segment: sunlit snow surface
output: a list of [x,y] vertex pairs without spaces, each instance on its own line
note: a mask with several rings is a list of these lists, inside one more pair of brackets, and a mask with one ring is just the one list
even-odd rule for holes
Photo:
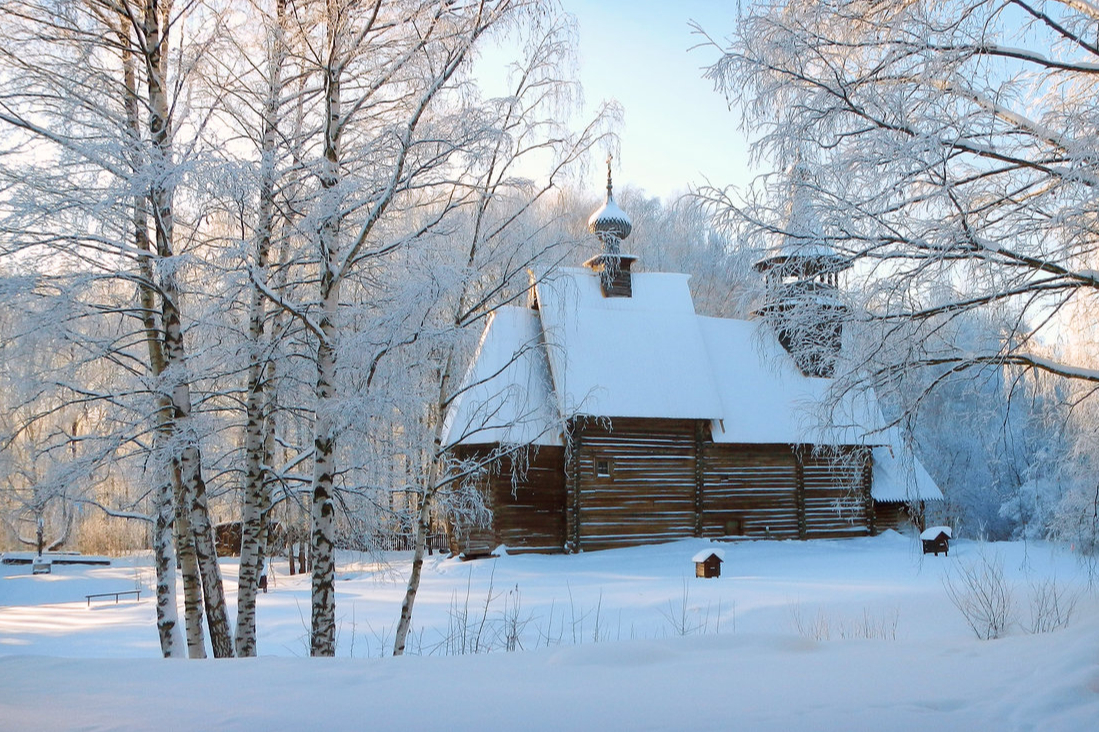
[[[1074,556],[1049,544],[952,542],[950,557],[921,556],[915,539],[891,533],[862,540],[712,544],[702,540],[566,556],[506,556],[467,563],[432,555],[426,563],[409,658],[386,659],[410,561],[406,554],[388,555],[386,564],[352,554],[341,556],[337,603],[340,659],[307,659],[308,576],[287,577],[285,563],[276,563],[273,591],[259,597],[260,659],[194,662],[158,660],[153,600],[86,603],[85,594],[142,588],[151,593],[153,575],[147,559],[127,560],[107,569],[57,565],[49,576],[31,576],[29,566],[0,566],[0,729],[366,729],[409,730],[766,729],[888,730],[1095,729],[1099,721],[1099,598]],[[1014,591],[1017,622],[1000,641],[978,641],[947,597],[943,579],[955,568],[977,560],[980,552],[1000,559]],[[1029,635],[1031,585],[1054,578],[1077,605],[1068,629]],[[705,549],[725,552],[720,579],[695,579],[692,558]],[[223,564],[231,607],[235,602],[235,561]],[[486,654],[455,655],[462,646],[492,650]],[[523,650],[506,652],[510,637]]]

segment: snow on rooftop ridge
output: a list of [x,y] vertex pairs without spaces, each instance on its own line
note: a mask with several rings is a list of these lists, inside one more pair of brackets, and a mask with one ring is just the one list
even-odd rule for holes
[[498,443],[503,444],[563,445],[558,416],[555,411],[538,316],[534,311],[514,306],[503,306],[492,315],[458,394],[453,400],[445,418],[442,433],[442,445],[474,445]]
[[[540,305],[544,296],[559,307],[580,310],[618,310],[684,314],[695,315],[695,310],[688,283],[691,275],[676,273],[632,273],[633,295],[629,298],[608,298],[603,295],[598,274],[587,268],[577,267],[561,267],[535,285]],[[620,253],[619,257],[631,256]]]
[[692,562],[698,563],[706,561],[711,555],[716,555],[720,561],[725,561],[725,551],[719,548],[707,549],[697,552],[692,558]]

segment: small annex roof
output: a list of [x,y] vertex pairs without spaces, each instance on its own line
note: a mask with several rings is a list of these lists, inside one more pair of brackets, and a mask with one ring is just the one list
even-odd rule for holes
[[442,432],[442,445],[522,444],[545,445],[563,445],[558,417],[553,407],[552,390],[538,314],[526,308],[507,306],[498,309],[491,317],[459,392],[448,409]]
[[564,416],[586,415],[626,418],[720,419],[724,412],[687,283],[687,274],[641,273],[632,275],[632,298],[607,298],[602,295],[597,274],[577,268],[560,268],[552,278],[535,285],[547,347],[549,366],[559,413]]
[[705,317],[698,317],[722,403],[729,408],[712,426],[713,439],[719,443],[750,443],[875,445],[883,443],[885,438],[874,429],[884,423],[872,393],[852,393],[829,408],[828,427],[821,427],[825,420],[818,410],[826,404],[831,380],[804,376],[764,322]]
[[721,561],[725,561],[725,552],[721,549],[707,549],[697,552],[692,558],[692,562],[698,563],[706,561],[711,556],[716,556]]
[[873,478],[871,493],[873,499],[882,502],[938,501],[944,498],[942,492],[916,456],[904,448],[897,432],[893,429],[889,431],[889,444],[872,448],[873,466]]
[[948,538],[952,538],[952,529],[948,526],[936,526],[925,529],[920,535],[920,540],[935,540],[940,534],[944,534]]

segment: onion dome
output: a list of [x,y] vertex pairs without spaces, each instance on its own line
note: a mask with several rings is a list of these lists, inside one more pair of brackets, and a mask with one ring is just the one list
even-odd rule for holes
[[633,228],[630,218],[617,204],[613,199],[611,173],[611,163],[612,157],[608,155],[607,162],[608,169],[607,180],[607,195],[605,203],[591,215],[588,221],[589,231],[598,236],[606,245],[609,240],[621,241],[628,237]]

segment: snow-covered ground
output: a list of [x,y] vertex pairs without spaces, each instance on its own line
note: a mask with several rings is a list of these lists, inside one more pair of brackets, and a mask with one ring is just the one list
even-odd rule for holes
[[[309,577],[286,575],[286,564],[276,564],[272,592],[259,597],[260,659],[193,662],[159,659],[148,558],[120,560],[110,567],[56,566],[52,575],[31,576],[29,566],[0,566],[0,729],[343,729],[436,730],[657,729],[1095,729],[1099,724],[1099,592],[1091,589],[1088,573],[1070,553],[1048,544],[954,542],[949,557],[923,557],[913,539],[891,533],[860,540],[723,544],[725,560],[720,579],[695,579],[691,557],[711,544],[701,540],[568,556],[510,556],[467,562],[430,556],[417,604],[411,657],[387,658],[410,560],[406,554],[390,554],[383,563],[355,555],[341,556],[338,603],[340,659],[308,659]],[[979,641],[948,597],[944,580],[982,562],[982,556],[1001,565],[1014,597],[1014,621],[1002,639]],[[1068,627],[1047,633],[1030,633],[1032,597],[1055,579],[1062,605],[1076,601]],[[86,603],[85,594],[142,588],[142,599]],[[231,605],[235,604],[236,562],[223,564]]]

